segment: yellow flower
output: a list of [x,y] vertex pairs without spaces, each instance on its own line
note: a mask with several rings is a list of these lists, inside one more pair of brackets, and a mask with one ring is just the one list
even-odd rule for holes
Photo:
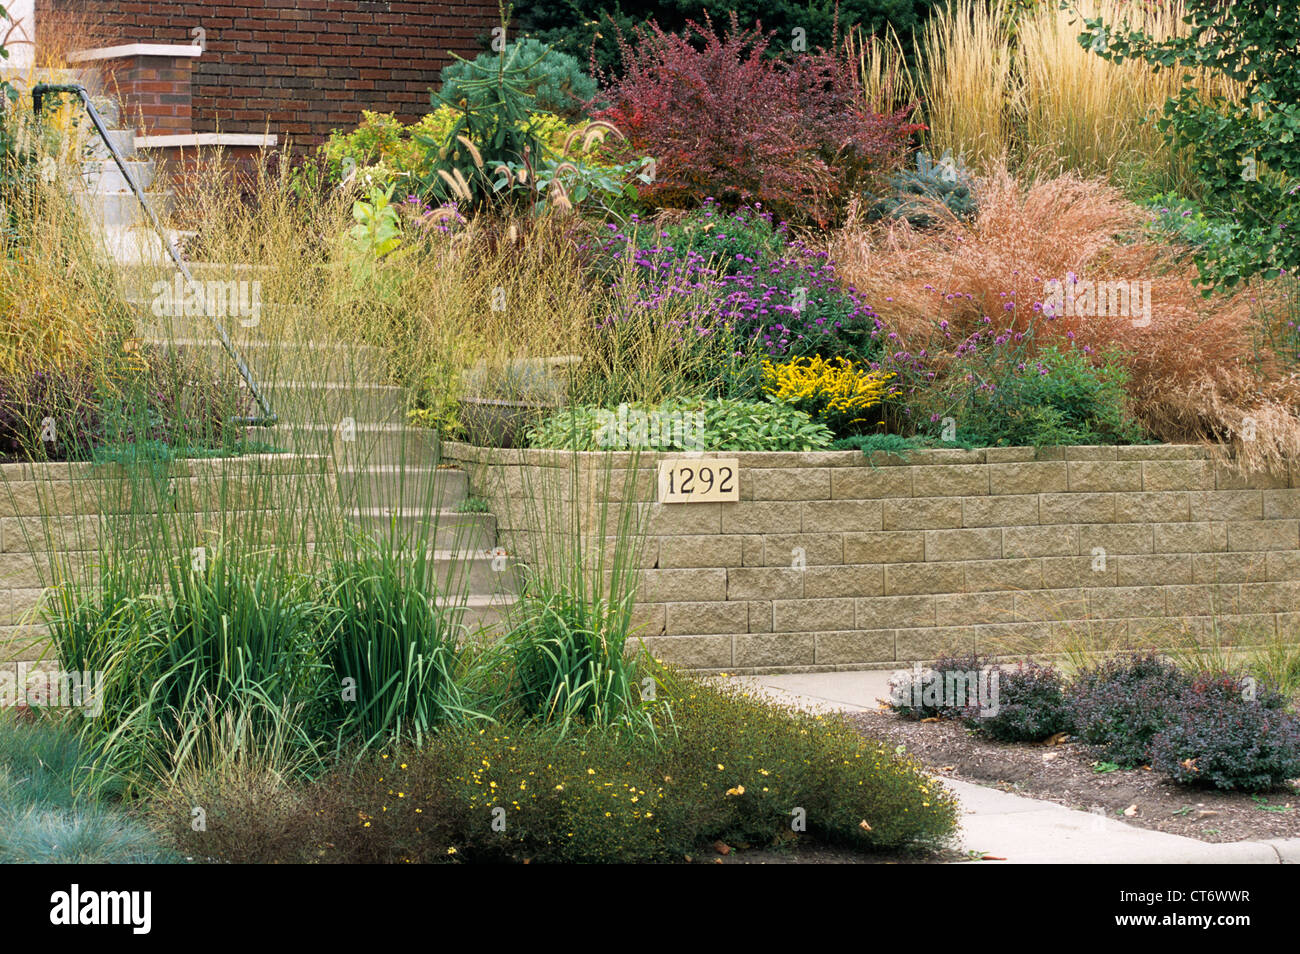
[[803,410],[815,417],[828,418],[842,426],[867,423],[866,412],[897,392],[887,384],[895,375],[857,366],[851,361],[843,357],[828,359],[813,355],[776,364],[766,359],[763,364],[764,391],[778,400]]

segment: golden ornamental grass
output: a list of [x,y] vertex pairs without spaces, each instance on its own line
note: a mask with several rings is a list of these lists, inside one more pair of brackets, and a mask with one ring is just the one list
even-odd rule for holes
[[1189,72],[1181,68],[1155,71],[1141,61],[1110,62],[1078,44],[1084,17],[1100,17],[1112,27],[1127,25],[1156,38],[1188,35],[1183,3],[1134,4],[1118,0],[1088,0],[1065,10],[1046,2],[1014,19],[1004,2],[989,5],[979,0],[957,0],[931,19],[919,41],[920,83],[925,98],[931,148],[937,153],[950,149],[983,172],[997,159],[1012,161],[1023,174],[1050,176],[1063,172],[1115,176],[1130,184],[1146,180],[1161,189],[1195,190],[1196,184],[1187,171],[1186,157],[1172,152],[1153,122],[1187,77],[1205,95],[1239,99],[1242,87],[1206,71]]

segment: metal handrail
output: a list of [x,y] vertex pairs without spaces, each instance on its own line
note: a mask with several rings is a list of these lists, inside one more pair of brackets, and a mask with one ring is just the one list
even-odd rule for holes
[[[197,282],[176,249],[174,243],[167,235],[117,148],[109,137],[106,128],[85,87],[75,84],[38,84],[32,90],[33,110],[39,122],[42,111],[43,100],[46,94],[72,93],[79,97],[96,130],[102,139],[176,266],[187,281],[187,288],[193,288]],[[272,409],[244,360],[234,345],[225,329],[215,315],[208,315],[222,345],[235,364],[244,382],[263,413],[260,417],[237,418],[233,423],[256,427],[268,427],[276,424],[278,417]]]

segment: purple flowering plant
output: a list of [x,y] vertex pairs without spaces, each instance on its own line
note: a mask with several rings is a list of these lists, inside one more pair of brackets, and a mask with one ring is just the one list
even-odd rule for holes
[[[636,282],[636,295],[625,297],[636,307],[671,314],[685,336],[727,334],[735,343],[736,357],[752,358],[812,355],[868,360],[877,355],[883,323],[855,289],[842,287],[830,257],[791,236],[757,205],[726,212],[708,201],[703,208],[689,213],[682,221],[666,226],[632,216],[626,229],[609,222],[604,235],[583,246],[608,284]],[[687,309],[677,308],[684,300],[691,303]]]

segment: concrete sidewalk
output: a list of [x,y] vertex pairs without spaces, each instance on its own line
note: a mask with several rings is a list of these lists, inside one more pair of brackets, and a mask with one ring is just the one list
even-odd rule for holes
[[[1111,818],[946,777],[942,782],[959,796],[963,813],[959,850],[974,851],[1013,863],[1258,864],[1300,863],[1300,839],[1213,843],[1136,827]],[[738,677],[728,681],[743,682],[775,699],[822,711],[859,711],[876,708],[888,694],[889,671],[854,671]]]

